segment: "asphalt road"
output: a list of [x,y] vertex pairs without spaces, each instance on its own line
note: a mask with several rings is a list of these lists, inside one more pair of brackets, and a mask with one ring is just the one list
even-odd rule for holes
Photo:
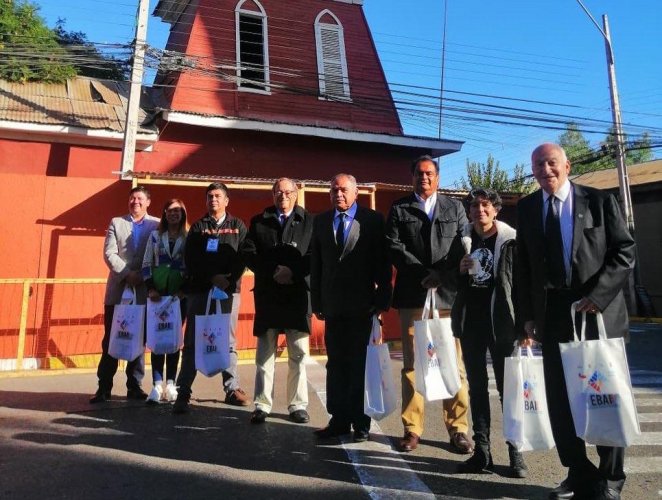
[[[220,377],[208,379],[198,375],[194,387],[192,412],[184,415],[172,415],[169,403],[154,407],[124,399],[124,373],[117,372],[112,402],[91,407],[87,401],[97,385],[94,373],[75,371],[17,376],[0,373],[0,499],[122,499],[297,498],[385,498],[542,499],[566,475],[554,451],[525,453],[530,475],[524,480],[507,478],[507,449],[502,439],[499,403],[492,383],[492,443],[496,469],[493,475],[457,475],[454,468],[467,457],[452,453],[441,420],[441,403],[435,402],[426,406],[426,428],[419,448],[410,454],[400,454],[392,447],[403,431],[397,412],[374,425],[369,443],[337,442],[317,443],[311,431],[326,424],[328,417],[324,408],[324,359],[312,361],[308,368],[311,423],[301,426],[288,421],[285,400],[286,363],[277,363],[275,409],[266,424],[257,426],[248,423],[252,407],[238,408],[223,404]],[[628,449],[626,463],[628,478],[622,498],[631,500],[662,498],[662,362],[662,325],[634,325],[632,339],[627,349],[643,434],[635,446]],[[250,363],[239,366],[242,387],[252,395],[254,368]],[[399,381],[398,352],[392,353],[394,377]]]

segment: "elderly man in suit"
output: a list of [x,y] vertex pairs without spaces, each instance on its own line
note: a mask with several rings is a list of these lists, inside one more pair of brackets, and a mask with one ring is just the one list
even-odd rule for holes
[[[519,260],[517,278],[520,321],[528,337],[541,342],[550,418],[557,449],[562,464],[569,469],[567,478],[548,495],[552,499],[573,498],[606,499],[619,498],[625,479],[623,467],[625,449],[598,446],[599,466],[595,466],[587,457],[584,441],[576,436],[567,395],[559,344],[570,341],[573,335],[573,320],[570,310],[571,303],[579,301],[577,311],[591,313],[602,312],[610,337],[625,337],[628,333],[628,316],[622,290],[634,265],[634,242],[626,227],[614,197],[591,188],[572,183],[567,179],[571,166],[562,147],[545,142],[532,152],[532,171],[541,188],[518,202],[518,228],[517,237]],[[589,316],[587,338],[597,338],[594,317]]]
[[[150,192],[145,187],[139,186],[130,190],[128,204],[129,214],[111,219],[104,243],[104,260],[109,270],[104,303],[104,336],[102,340],[102,353],[97,370],[98,388],[90,400],[91,404],[101,403],[110,399],[114,376],[118,366],[118,360],[112,357],[108,353],[114,306],[120,304],[125,286],[134,287],[136,294],[136,304],[146,304],[146,291],[141,272],[143,258],[149,235],[158,227],[159,219],[146,214],[151,201]],[[147,394],[140,388],[144,372],[144,355],[140,355],[137,359],[126,364],[127,388],[127,399],[146,400]]]
[[[416,390],[414,363],[414,321],[421,318],[427,293],[430,288],[436,288],[439,317],[449,317],[457,291],[459,263],[464,253],[461,244],[461,230],[469,222],[461,202],[438,193],[439,177],[439,166],[430,156],[422,156],[414,161],[411,166],[414,193],[393,202],[387,221],[387,239],[392,261],[397,271],[392,305],[399,311],[403,349],[402,390],[402,411],[401,416],[404,428],[404,436],[399,442],[399,450],[409,452],[416,448],[423,430],[424,418],[424,397]],[[450,444],[457,453],[468,454],[473,451],[473,445],[467,436],[469,400],[468,389],[460,342],[456,338],[456,349],[461,381],[461,388],[455,397],[443,401],[443,419],[450,437]]]
[[311,297],[312,309],[317,318],[325,320],[325,341],[327,352],[327,410],[331,416],[328,426],[314,432],[322,440],[350,433],[350,427],[354,429],[353,440],[357,442],[365,441],[369,438],[370,418],[364,414],[364,377],[367,347],[371,331],[372,316],[388,309],[391,293],[391,270],[385,247],[384,220],[380,214],[357,204],[358,189],[354,176],[339,173],[331,180],[330,197],[334,208],[315,217],[312,240],[311,273]]
[[247,238],[253,243],[245,255],[248,267],[254,272],[255,280],[254,292],[255,316],[253,333],[257,338],[255,389],[255,409],[251,416],[251,423],[259,424],[264,422],[272,409],[273,401],[274,364],[279,334],[284,333],[287,342],[288,360],[287,392],[289,419],[296,423],[306,423],[310,420],[307,412],[308,394],[305,362],[309,351],[310,319],[309,282],[310,266],[310,244],[313,226],[313,217],[303,208],[297,205],[297,187],[295,182],[288,178],[280,178],[273,184],[272,191],[274,203],[252,218]]

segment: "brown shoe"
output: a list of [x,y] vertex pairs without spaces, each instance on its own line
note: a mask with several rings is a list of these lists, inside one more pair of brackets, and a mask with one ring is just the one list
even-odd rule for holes
[[451,436],[450,442],[451,446],[455,452],[462,454],[468,454],[472,453],[474,449],[473,445],[465,433],[457,432]]
[[230,405],[239,406],[247,406],[250,404],[250,400],[246,393],[242,389],[238,388],[234,390],[227,393],[225,399],[225,403]]
[[420,438],[418,435],[410,431],[406,431],[403,438],[399,441],[399,447],[400,451],[407,452],[412,451],[417,448]]

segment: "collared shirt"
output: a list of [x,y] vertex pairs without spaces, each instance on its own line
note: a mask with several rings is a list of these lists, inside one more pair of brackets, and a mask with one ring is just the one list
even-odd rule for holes
[[214,221],[216,226],[219,227],[222,225],[226,218],[227,214],[225,212],[221,217],[220,219],[216,219],[211,215],[208,216],[210,217],[212,221]]
[[437,194],[436,192],[424,200],[418,193],[414,193],[417,199],[423,206],[424,211],[428,217],[429,220],[431,221],[434,216],[434,211],[436,206],[437,198]]
[[294,210],[290,210],[289,212],[285,213],[281,212],[280,210],[276,209],[276,211],[277,217],[281,226],[284,226],[286,221],[290,217]]
[[[563,245],[564,263],[566,273],[566,286],[571,282],[571,256],[573,240],[573,229],[574,225],[573,218],[573,205],[572,186],[570,182],[566,181],[553,196],[559,199],[558,206]],[[543,228],[544,228],[549,205],[548,200],[550,196],[547,192],[543,190]]]
[[[355,203],[345,211],[343,238],[343,241],[347,242],[347,238],[352,221],[354,220],[357,209],[357,204]],[[334,234],[336,233],[338,226],[340,220],[339,215],[340,212],[336,209],[334,212],[333,224],[333,228]]]
[[146,230],[144,224],[145,218],[147,214],[145,214],[141,219],[137,221],[130,215],[132,223],[133,248],[134,251],[138,250],[139,243],[142,238],[142,233]]

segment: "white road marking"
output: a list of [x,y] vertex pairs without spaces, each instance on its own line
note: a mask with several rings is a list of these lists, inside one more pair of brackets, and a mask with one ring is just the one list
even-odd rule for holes
[[662,399],[648,398],[635,398],[636,406],[639,407],[654,407],[662,405]]
[[643,432],[640,436],[635,437],[633,445],[648,446],[662,446],[662,432]]
[[[365,490],[372,499],[406,499],[411,498],[432,499],[436,498],[434,494],[410,467],[408,463],[401,458],[399,453],[393,450],[388,439],[384,436],[378,424],[373,419],[370,431],[371,435],[370,440],[363,443],[354,443],[349,439],[342,439],[342,446],[353,465]],[[323,405],[326,406],[326,371],[323,366],[310,357],[307,364],[307,374],[308,382],[315,391]],[[376,461],[370,457],[376,455],[387,458],[393,465],[397,463],[397,467],[374,467]]]
[[624,467],[626,474],[641,473],[659,473],[662,469],[662,457],[628,457],[626,453],[625,465]]
[[638,415],[640,424],[641,423],[657,423],[662,422],[662,413],[639,413]]

